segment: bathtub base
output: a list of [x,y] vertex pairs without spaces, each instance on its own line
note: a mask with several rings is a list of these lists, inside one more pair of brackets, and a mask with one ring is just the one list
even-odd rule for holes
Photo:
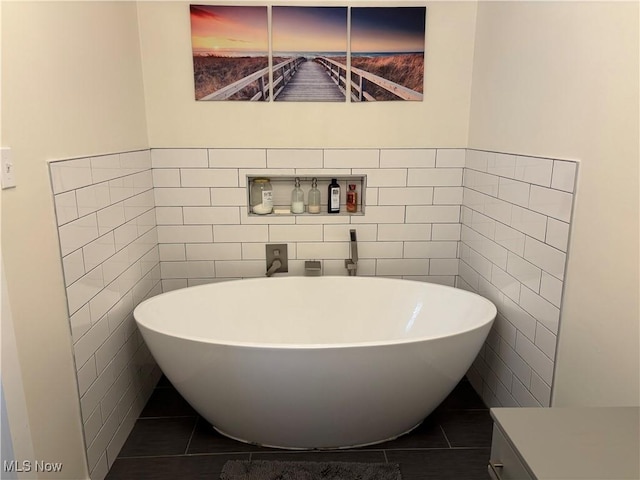
[[224,436],[233,440],[247,444],[270,448],[280,449],[285,450],[306,451],[342,450],[357,448],[380,444],[397,439],[411,432],[421,425],[424,420],[422,420],[409,429],[397,435],[387,438],[366,443],[342,446],[324,447],[302,447],[284,446],[265,444],[260,443],[238,438],[223,431],[212,425],[212,428],[217,432]]

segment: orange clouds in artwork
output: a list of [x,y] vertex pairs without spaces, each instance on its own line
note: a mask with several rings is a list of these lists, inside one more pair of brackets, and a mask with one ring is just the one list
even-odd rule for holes
[[263,55],[268,54],[267,7],[190,5],[190,11],[193,56],[204,55],[244,56]]

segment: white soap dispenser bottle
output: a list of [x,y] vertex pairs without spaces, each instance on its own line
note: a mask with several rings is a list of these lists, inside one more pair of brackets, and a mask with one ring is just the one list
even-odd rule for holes
[[312,187],[309,191],[308,196],[308,213],[313,214],[319,214],[321,210],[321,195],[320,191],[317,187],[317,178],[314,177],[312,180]]
[[299,214],[304,213],[305,209],[304,204],[304,193],[300,186],[300,180],[297,176],[295,179],[295,186],[292,192],[291,197],[291,212],[294,214]]

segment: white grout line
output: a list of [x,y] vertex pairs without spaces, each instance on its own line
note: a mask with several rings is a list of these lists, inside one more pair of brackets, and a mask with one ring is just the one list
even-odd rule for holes
[[452,446],[442,426],[440,424],[439,426],[446,440],[449,447],[450,448],[452,448]]
[[184,453],[186,455],[190,446],[192,440],[195,433],[195,431],[197,427],[199,419],[200,418],[196,417],[196,420],[188,442]]

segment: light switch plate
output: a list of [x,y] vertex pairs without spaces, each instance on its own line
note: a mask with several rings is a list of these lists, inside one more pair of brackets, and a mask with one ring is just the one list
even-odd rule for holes
[[15,175],[14,170],[14,163],[12,157],[11,149],[8,147],[3,147],[0,149],[1,161],[0,163],[1,167],[1,183],[2,189],[4,189],[16,187]]

